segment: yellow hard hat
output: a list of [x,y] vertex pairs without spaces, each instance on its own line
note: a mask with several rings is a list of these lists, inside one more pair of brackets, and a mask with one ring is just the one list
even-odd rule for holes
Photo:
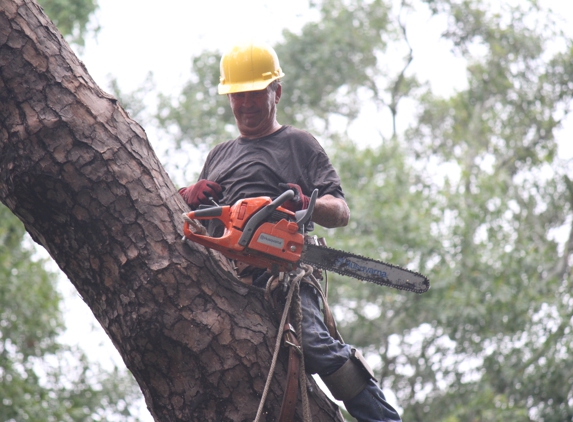
[[218,94],[225,94],[249,91],[255,91],[265,89],[272,81],[285,76],[280,67],[278,58],[273,48],[265,44],[252,42],[240,44],[235,46],[228,52],[222,56],[220,66],[220,82],[218,86]]

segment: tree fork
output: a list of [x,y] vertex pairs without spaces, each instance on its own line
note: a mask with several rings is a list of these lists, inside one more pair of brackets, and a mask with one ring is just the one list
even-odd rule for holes
[[[0,199],[23,223],[33,239],[44,247],[68,277],[111,339],[142,389],[149,409],[156,421],[245,421],[254,419],[271,360],[277,323],[260,291],[237,282],[218,255],[197,245],[181,243],[182,227],[181,213],[187,208],[153,151],[142,128],[128,116],[115,99],[100,89],[38,5],[30,0],[0,0]],[[286,375],[286,353],[282,353],[267,401],[266,420],[275,420],[279,412]],[[310,399],[314,421],[341,420],[338,409],[315,387]]]

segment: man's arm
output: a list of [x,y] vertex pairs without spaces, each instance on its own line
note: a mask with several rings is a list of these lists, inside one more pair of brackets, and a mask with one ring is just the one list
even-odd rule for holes
[[316,199],[315,207],[313,212],[312,221],[324,227],[329,228],[341,227],[347,225],[350,217],[350,212],[346,202],[344,199],[334,197],[334,196],[328,194]]

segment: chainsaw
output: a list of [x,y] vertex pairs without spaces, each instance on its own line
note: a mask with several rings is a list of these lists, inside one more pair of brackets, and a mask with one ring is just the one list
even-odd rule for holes
[[[310,238],[304,234],[309,226],[319,190],[313,192],[307,209],[294,212],[280,206],[295,195],[294,190],[288,190],[273,200],[267,196],[242,199],[231,205],[218,205],[213,200],[213,205],[202,205],[196,210],[183,214],[184,224],[184,240],[189,240],[220,252],[228,258],[240,261],[258,268],[265,268],[276,274],[281,271],[292,271],[302,264],[308,264],[317,268],[381,285],[418,293],[425,293],[431,287],[428,278],[414,271],[373,259],[334,249],[304,240]],[[218,233],[208,234],[201,221],[219,228]]]

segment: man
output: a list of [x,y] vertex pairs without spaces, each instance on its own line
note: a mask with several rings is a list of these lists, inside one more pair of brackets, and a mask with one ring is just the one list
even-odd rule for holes
[[[274,49],[262,44],[249,43],[235,46],[221,58],[219,94],[227,95],[240,133],[238,138],[218,145],[209,153],[197,183],[179,191],[185,200],[194,209],[203,204],[210,204],[210,198],[226,204],[233,204],[241,198],[264,196],[276,197],[289,188],[295,191],[295,196],[282,206],[294,211],[308,208],[310,194],[315,188],[319,191],[312,217],[313,222],[329,228],[345,226],[348,222],[350,213],[343,194],[339,177],[319,143],[309,133],[277,123],[276,112],[282,93],[280,79],[284,76]],[[369,369],[358,351],[331,336],[323,320],[318,293],[312,285],[302,283],[300,290],[303,313],[302,343],[307,373],[318,373],[336,398],[342,400],[350,414],[361,422],[400,421],[399,415],[386,401],[384,395],[369,373]]]

